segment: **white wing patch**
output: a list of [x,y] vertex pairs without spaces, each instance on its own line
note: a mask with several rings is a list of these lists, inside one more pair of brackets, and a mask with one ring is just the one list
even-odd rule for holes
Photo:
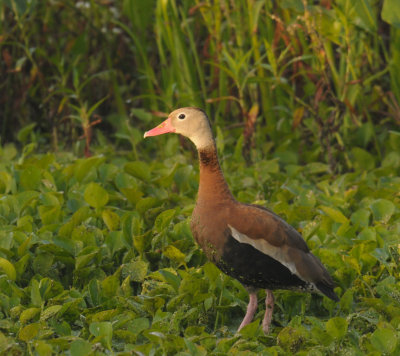
[[289,269],[292,274],[294,274],[300,278],[303,279],[298,273],[294,262],[289,260],[287,255],[284,250],[278,247],[271,245],[267,241],[262,239],[256,240],[250,238],[246,235],[240,232],[230,225],[228,225],[231,231],[231,233],[234,239],[241,243],[249,244],[261,252],[273,258]]

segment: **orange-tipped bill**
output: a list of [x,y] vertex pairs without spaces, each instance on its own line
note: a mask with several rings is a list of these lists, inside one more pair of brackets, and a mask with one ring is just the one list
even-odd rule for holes
[[167,133],[175,132],[175,127],[174,129],[171,123],[171,119],[169,118],[168,118],[159,125],[156,127],[144,133],[144,138],[151,136],[155,136]]

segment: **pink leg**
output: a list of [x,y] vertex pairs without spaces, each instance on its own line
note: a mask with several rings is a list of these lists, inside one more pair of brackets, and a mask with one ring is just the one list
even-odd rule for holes
[[245,326],[249,324],[253,319],[255,313],[257,309],[257,295],[255,291],[249,293],[249,302],[247,308],[246,314],[243,320],[238,329],[239,332],[244,326]]
[[266,290],[267,295],[266,296],[265,302],[266,306],[266,309],[264,317],[262,324],[264,333],[267,334],[269,333],[270,326],[272,318],[274,306],[274,298],[273,294],[271,290]]

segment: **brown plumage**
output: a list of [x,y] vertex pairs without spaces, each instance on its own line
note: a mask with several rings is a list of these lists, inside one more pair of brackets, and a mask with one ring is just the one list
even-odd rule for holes
[[263,322],[263,329],[266,334],[269,330],[274,302],[272,289],[284,289],[314,292],[320,292],[333,300],[338,301],[338,296],[333,292],[334,285],[331,277],[319,260],[309,250],[307,245],[298,232],[281,218],[268,209],[255,205],[243,204],[235,200],[230,191],[219,165],[215,143],[207,116],[202,110],[195,108],[182,108],[172,112],[164,122],[155,128],[145,133],[145,137],[171,132],[179,133],[191,139],[197,147],[200,165],[200,179],[198,195],[191,222],[192,233],[210,261],[214,263],[224,272],[240,281],[249,290],[250,298],[246,315],[238,330],[251,322],[257,307],[256,291],[260,288],[267,289],[266,310]]

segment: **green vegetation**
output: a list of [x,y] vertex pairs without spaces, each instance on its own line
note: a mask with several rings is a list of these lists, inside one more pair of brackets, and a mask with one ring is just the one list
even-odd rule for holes
[[[0,355],[131,355],[178,355],[289,355],[396,355],[400,354],[400,194],[400,7],[398,0],[331,0],[320,1],[292,0],[178,1],[174,0],[72,1],[5,0],[0,5],[0,268]],[[262,302],[254,322],[235,335],[247,303],[247,293],[238,282],[227,277],[207,261],[193,241],[188,225],[197,190],[198,174],[196,156],[190,144],[171,134],[142,142],[143,132],[159,123],[164,112],[189,104],[205,108],[212,120],[222,164],[232,191],[239,200],[268,206],[301,231],[308,244],[332,273],[341,301],[337,304],[322,296],[278,291],[271,335],[264,336],[259,325],[264,307]]]

